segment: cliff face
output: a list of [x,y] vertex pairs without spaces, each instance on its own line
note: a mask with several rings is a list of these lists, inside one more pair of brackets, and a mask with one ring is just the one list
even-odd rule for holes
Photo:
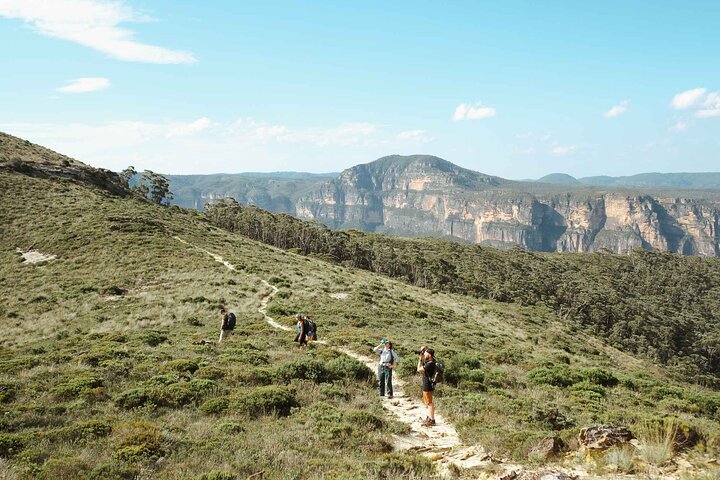
[[587,252],[603,248],[620,254],[636,248],[666,250],[689,255],[720,256],[720,206],[717,202],[697,199],[606,191],[569,190],[562,194],[542,192],[525,193],[520,184],[463,169],[436,157],[414,156],[410,157],[390,157],[346,170],[336,179],[321,184],[295,200],[294,212],[299,218],[316,219],[335,228],[350,228],[409,236],[443,236],[474,243],[503,247],[516,245],[535,251]]

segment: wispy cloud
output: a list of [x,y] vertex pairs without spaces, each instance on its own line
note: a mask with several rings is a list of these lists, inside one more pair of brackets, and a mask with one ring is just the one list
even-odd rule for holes
[[176,123],[166,126],[167,130],[164,136],[167,138],[191,136],[196,134],[208,128],[211,124],[210,118],[202,117],[192,122],[186,123]]
[[629,106],[629,101],[625,100],[614,106],[604,113],[605,118],[612,118],[621,115],[627,111]]
[[452,117],[454,121],[468,120],[474,120],[490,118],[496,116],[496,109],[491,107],[483,107],[480,102],[476,102],[475,104],[463,103],[457,106]]
[[574,152],[577,148],[576,146],[568,145],[555,145],[552,149],[552,153],[555,155],[563,155],[568,154]]
[[435,138],[428,134],[428,131],[418,129],[416,130],[401,131],[395,138],[399,141],[414,141],[423,143],[427,143],[432,142]]
[[56,91],[63,93],[82,93],[98,91],[108,88],[110,85],[110,80],[102,77],[83,77],[85,78],[80,78],[69,81],[65,86],[57,88]]
[[259,122],[251,118],[241,118],[234,122],[228,127],[228,131],[231,135],[262,141],[273,141],[287,143],[307,143],[319,146],[328,146],[335,145],[340,146],[363,145],[375,144],[381,141],[377,136],[382,126],[369,123],[348,123],[332,127],[291,127],[284,125],[275,125]]
[[688,124],[682,121],[678,121],[678,122],[673,125],[673,126],[669,127],[668,131],[671,133],[677,133],[687,131],[689,128]]
[[696,112],[696,116],[702,118],[716,117],[720,117],[720,92],[715,91],[708,94],[703,103],[703,108]]
[[119,26],[124,23],[148,22],[152,18],[138,12],[120,0],[0,0],[0,16],[22,20],[31,26],[36,32],[49,37],[71,41],[104,53],[116,59],[124,61],[164,64],[175,64],[192,63],[197,61],[192,53],[165,48],[136,41],[134,32]]
[[706,91],[706,88],[696,88],[676,94],[671,101],[671,106],[676,109],[687,109],[699,105],[702,101]]

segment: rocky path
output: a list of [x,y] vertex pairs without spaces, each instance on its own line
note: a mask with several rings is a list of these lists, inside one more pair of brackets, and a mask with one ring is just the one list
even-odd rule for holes
[[[406,395],[405,388],[414,388],[405,380],[395,375],[393,380],[394,392],[394,399],[382,398],[382,405],[387,414],[410,427],[410,433],[402,435],[394,435],[394,445],[397,450],[417,452],[431,459],[436,465],[438,472],[444,477],[454,477],[460,471],[464,472],[463,478],[503,478],[503,473],[496,473],[491,477],[480,470],[494,461],[481,447],[466,445],[462,443],[454,426],[440,415],[436,414],[437,425],[429,428],[420,424],[426,413],[425,407],[419,400]],[[258,312],[262,314],[266,322],[275,328],[287,331],[293,331],[291,327],[281,324],[267,314],[268,303],[279,290],[265,280],[261,280],[264,286],[270,290],[261,300]],[[376,371],[377,357],[361,354],[344,347],[328,346],[367,365],[372,371]],[[218,255],[189,243],[179,237],[175,237],[178,241],[195,248],[209,255],[232,271],[237,271],[233,265]],[[519,466],[503,464],[496,469],[502,472],[512,472],[522,470]],[[318,341],[317,343],[328,345],[326,342]],[[477,470],[474,476],[472,470]],[[510,473],[510,478],[516,478]]]

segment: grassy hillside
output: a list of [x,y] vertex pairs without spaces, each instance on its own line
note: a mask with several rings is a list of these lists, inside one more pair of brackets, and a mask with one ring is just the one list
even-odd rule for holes
[[[526,307],[427,290],[375,274],[276,249],[213,226],[197,212],[156,206],[132,197],[122,198],[69,178],[38,178],[0,167],[0,328],[0,478],[158,478],[162,479],[299,478],[431,478],[431,462],[418,455],[392,451],[392,433],[403,434],[405,427],[385,415],[373,389],[372,374],[364,366],[321,345],[301,352],[287,335],[266,325],[256,310],[267,292],[260,280],[266,279],[280,288],[267,312],[290,326],[297,310],[314,315],[324,340],[365,353],[382,337],[394,339],[402,358],[401,373],[409,376],[414,368],[413,350],[423,343],[434,346],[447,365],[447,381],[438,390],[438,409],[456,423],[465,442],[482,444],[489,452],[531,464],[540,460],[529,455],[531,447],[545,435],[558,434],[574,448],[580,428],[602,422],[626,424],[640,437],[664,417],[676,418],[693,439],[682,446],[690,463],[701,465],[720,448],[720,394],[670,380],[663,369],[621,352],[565,324],[544,307]],[[221,303],[238,314],[242,334],[226,344],[215,345]],[[24,263],[16,250],[33,247],[58,259],[34,265]],[[202,251],[177,240],[175,236],[224,257],[239,269],[232,273]],[[343,300],[329,294],[347,293]]]

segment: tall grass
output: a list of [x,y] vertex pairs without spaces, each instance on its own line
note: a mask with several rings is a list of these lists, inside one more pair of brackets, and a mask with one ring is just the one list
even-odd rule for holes
[[677,434],[678,427],[677,422],[673,419],[669,418],[658,421],[653,421],[647,420],[640,423],[636,428],[636,434],[640,444],[639,451],[640,457],[649,465],[658,467],[665,464],[673,457],[675,449],[675,441]]

